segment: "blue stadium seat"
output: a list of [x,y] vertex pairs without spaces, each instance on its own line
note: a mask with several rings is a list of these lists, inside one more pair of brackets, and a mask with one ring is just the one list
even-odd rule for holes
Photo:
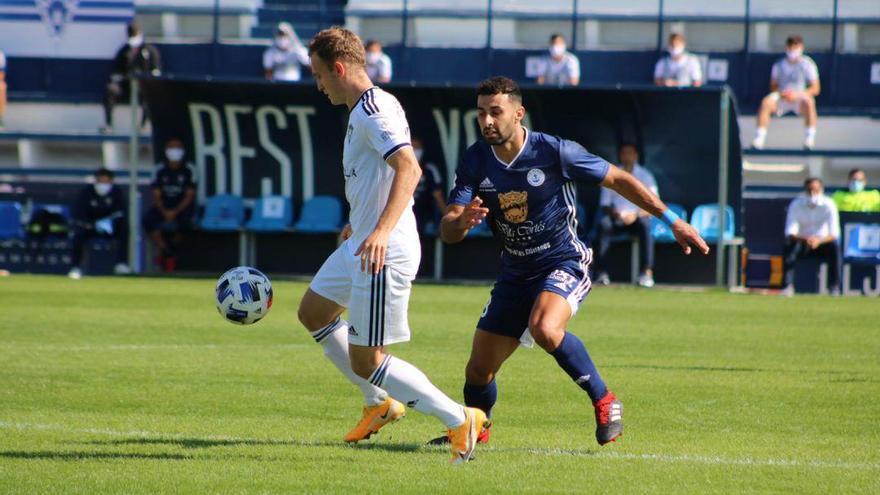
[[[695,208],[691,217],[691,223],[704,239],[708,242],[717,242],[719,233],[718,230],[719,221],[718,214],[719,209],[717,203],[699,205]],[[723,239],[730,240],[735,237],[735,215],[732,207],[728,205],[725,209],[726,219]]]
[[292,206],[290,198],[276,195],[277,196],[266,196],[261,198],[256,201],[251,219],[247,222],[246,227],[247,230],[258,232],[280,232],[289,228],[291,224],[293,215],[292,210]]
[[233,195],[217,195],[207,199],[205,207],[204,215],[200,223],[200,227],[205,230],[214,231],[234,231],[240,229],[244,220],[244,204],[241,197]]
[[333,196],[314,196],[303,205],[303,209],[301,217],[294,227],[296,231],[311,233],[325,233],[338,232],[342,223],[342,205],[339,199]]
[[24,239],[24,231],[21,222],[21,207],[20,203],[11,201],[2,201],[0,204],[0,240],[15,239]]
[[844,241],[844,262],[850,262],[873,264],[880,264],[880,224],[847,223],[845,228]]
[[[652,217],[651,222],[651,233],[656,242],[665,243],[675,242],[675,238],[671,231],[663,221],[655,217]],[[683,219],[687,221],[687,215],[685,207],[679,204],[673,203],[667,203],[667,207],[673,212]]]

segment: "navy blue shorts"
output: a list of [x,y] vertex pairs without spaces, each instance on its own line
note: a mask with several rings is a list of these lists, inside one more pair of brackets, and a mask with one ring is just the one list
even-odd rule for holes
[[585,263],[580,260],[574,259],[561,262],[541,276],[527,281],[506,278],[502,275],[496,282],[476,328],[496,334],[520,339],[528,329],[529,318],[535,301],[541,292],[548,291],[558,294],[567,300],[572,310],[573,317],[579,306],[591,289],[591,281],[588,274],[589,260]]
[[177,216],[173,222],[167,223],[158,208],[154,206],[146,211],[142,219],[142,226],[147,233],[162,229],[164,231],[188,231],[193,229],[193,214],[194,210],[192,206],[183,211]]

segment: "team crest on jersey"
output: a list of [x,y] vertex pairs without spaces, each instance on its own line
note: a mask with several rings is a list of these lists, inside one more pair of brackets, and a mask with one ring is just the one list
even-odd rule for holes
[[501,208],[507,221],[513,223],[523,223],[528,217],[528,192],[524,191],[512,191],[504,193],[499,193],[498,196]]
[[535,187],[542,185],[545,181],[545,175],[542,169],[534,168],[529,170],[527,174],[527,180],[529,184]]
[[548,277],[548,279],[554,281],[553,285],[562,290],[568,292],[574,287],[576,280],[574,276],[562,270],[554,270]]

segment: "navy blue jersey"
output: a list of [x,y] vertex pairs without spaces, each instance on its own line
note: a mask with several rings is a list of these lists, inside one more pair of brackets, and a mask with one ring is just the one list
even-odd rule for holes
[[527,279],[537,277],[562,262],[573,259],[588,263],[587,247],[577,238],[576,201],[576,190],[574,182],[597,184],[603,181],[610,167],[607,161],[590,153],[577,143],[541,133],[526,131],[525,144],[509,166],[498,159],[490,145],[481,140],[467,149],[457,169],[455,186],[449,196],[449,204],[468,205],[476,195],[490,211],[493,231],[503,242],[501,278]]
[[187,189],[196,187],[197,177],[195,169],[192,165],[187,164],[176,169],[173,169],[166,164],[162,164],[155,169],[151,185],[152,188],[160,190],[163,206],[168,209],[176,207],[183,199]]
[[125,215],[126,207],[127,206],[120,187],[113,186],[108,194],[101,196],[95,190],[94,185],[87,185],[78,194],[72,210],[72,216],[77,222],[90,223],[109,217],[121,217]]

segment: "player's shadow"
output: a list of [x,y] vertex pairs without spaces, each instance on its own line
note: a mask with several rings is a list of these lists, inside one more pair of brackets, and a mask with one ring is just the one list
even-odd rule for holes
[[[331,441],[297,440],[249,439],[245,438],[235,439],[185,438],[153,438],[133,437],[120,439],[86,442],[91,445],[115,446],[128,445],[164,445],[175,446],[190,449],[203,449],[217,447],[240,446],[279,446],[302,447],[343,447],[349,445],[341,442]],[[352,444],[350,448],[362,450],[382,450],[392,452],[414,452],[422,449],[424,445],[412,443],[371,443],[367,444]]]
[[194,459],[191,456],[182,454],[160,453],[128,453],[106,452],[61,451],[0,451],[0,458],[35,460],[61,460],[74,461],[96,459],[128,459],[151,460],[183,460]]

